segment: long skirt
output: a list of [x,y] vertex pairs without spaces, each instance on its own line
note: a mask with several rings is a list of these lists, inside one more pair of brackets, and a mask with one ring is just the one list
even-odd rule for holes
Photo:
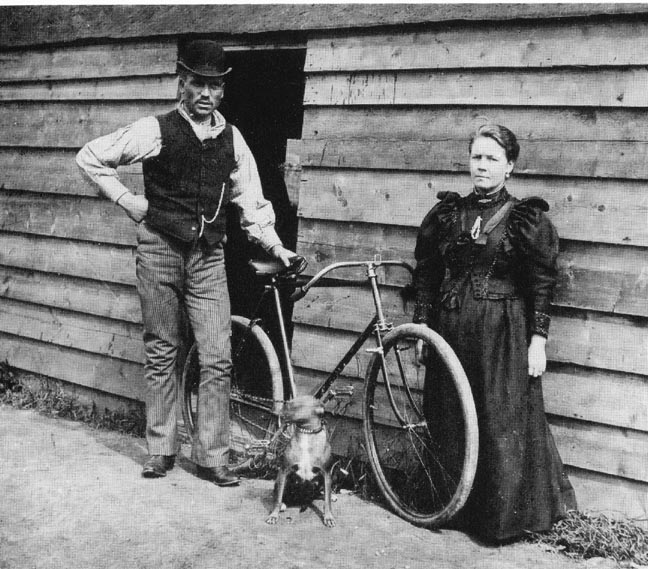
[[[528,360],[526,308],[520,299],[492,300],[475,299],[468,284],[459,309],[441,309],[435,328],[454,349],[464,368],[472,387],[479,423],[479,454],[476,478],[468,502],[453,524],[488,541],[499,542],[514,539],[527,531],[546,531],[568,511],[576,508],[575,494],[566,474],[545,417],[541,379],[528,376]],[[436,408],[433,412],[443,425],[445,437],[452,437],[452,408],[443,405],[442,387],[438,378],[426,385],[430,400]],[[444,412],[448,421],[442,419]]]

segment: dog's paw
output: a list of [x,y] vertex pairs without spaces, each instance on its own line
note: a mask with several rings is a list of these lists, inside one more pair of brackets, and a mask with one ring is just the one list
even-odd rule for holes
[[330,514],[324,516],[324,520],[323,521],[325,526],[331,528],[336,526],[335,518]]
[[272,525],[273,525],[277,524],[279,516],[277,515],[279,514],[271,513],[266,520],[266,523]]

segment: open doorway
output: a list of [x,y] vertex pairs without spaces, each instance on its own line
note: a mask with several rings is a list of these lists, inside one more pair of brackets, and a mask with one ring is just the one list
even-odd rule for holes
[[[277,218],[277,231],[285,246],[292,250],[296,249],[297,233],[297,217],[296,204],[290,204],[284,178],[284,165],[287,139],[301,139],[303,118],[304,74],[305,49],[275,49],[228,52],[228,64],[234,69],[227,77],[225,97],[220,110],[229,122],[238,127],[256,159],[265,197],[272,202]],[[262,292],[262,286],[253,278],[253,274],[246,262],[251,258],[264,258],[264,253],[259,247],[249,243],[238,222],[238,212],[232,207],[228,220],[228,242],[226,246],[226,264],[228,271],[228,281],[233,313],[250,316],[256,307]],[[289,339],[292,334],[291,326],[292,308],[286,297],[284,301],[284,318],[288,326]],[[266,319],[271,337],[274,342],[279,337],[273,321],[268,314]]]

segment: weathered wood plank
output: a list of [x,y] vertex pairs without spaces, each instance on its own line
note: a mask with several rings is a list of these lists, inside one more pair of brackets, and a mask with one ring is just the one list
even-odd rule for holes
[[589,367],[636,374],[648,375],[648,330],[643,322],[592,313],[571,313],[567,315],[555,315],[552,319],[551,332],[547,344],[547,354],[549,359],[564,363],[573,363]]
[[103,44],[84,46],[70,46],[54,48],[16,51],[6,51],[0,54],[0,82],[21,81],[76,79],[95,77],[117,77],[174,74],[176,69],[177,49],[176,40],[149,41]]
[[[648,316],[648,280],[644,249],[620,248],[573,242],[563,242],[563,249],[559,259],[559,278],[554,301],[554,306],[594,310],[621,315]],[[333,327],[345,327],[336,313],[350,321],[373,313],[373,303],[369,289],[345,288],[341,286],[329,289],[312,289],[304,299],[296,304],[294,318],[299,319],[302,312],[308,313],[317,309],[327,313],[327,318],[336,323]],[[397,319],[408,318],[407,314],[412,312],[411,306],[405,309],[400,289],[383,289],[383,303],[389,315]],[[344,269],[331,274],[332,277],[347,280],[363,280],[363,269]],[[390,284],[408,284],[407,272],[390,269],[383,279]],[[340,255],[327,258],[325,263],[318,263],[317,257],[307,270],[309,274],[333,261],[350,260],[340,250]],[[401,258],[414,265],[412,246],[409,250],[403,249]],[[303,255],[309,249],[302,246],[300,241],[300,251]],[[371,251],[367,251],[365,259],[371,259]],[[307,258],[312,259],[312,249]],[[381,268],[379,275],[383,277]]]
[[304,169],[302,173],[298,215],[303,218],[330,219],[349,222],[382,223],[409,226],[419,225],[425,214],[437,201],[436,196],[438,191],[460,189],[466,194],[470,184],[468,176],[427,174],[410,172],[393,173],[389,172],[322,169]]
[[[20,190],[34,192],[74,195],[97,196],[99,192],[90,181],[82,174],[75,161],[76,152],[67,150],[46,150],[34,148],[28,149],[0,149],[0,188],[7,190]],[[119,167],[119,175],[122,182],[135,193],[143,193],[144,189],[141,165]]]
[[[566,364],[575,364],[592,368],[642,375],[648,375],[648,358],[645,348],[648,343],[648,331],[644,325],[625,318],[598,315],[593,313],[571,313],[567,315],[559,314],[552,318],[551,331],[547,344],[547,356],[549,360]],[[362,322],[347,321],[344,329],[329,328],[326,320],[321,321],[321,315],[317,314],[305,325],[301,323],[297,324],[293,345],[293,357],[297,366],[329,371],[351,345],[358,334],[347,330],[356,330],[362,326]],[[364,368],[366,357],[361,352],[355,359],[363,364],[357,369]],[[302,320],[306,320],[308,316],[302,315]],[[318,346],[317,350],[313,351],[312,346]]]
[[[646,484],[625,478],[598,473],[575,467],[567,463],[570,478],[576,490],[580,510],[588,511],[604,512],[618,516],[622,511],[628,516],[644,519],[646,514],[641,508],[648,505],[645,498],[648,488]],[[361,416],[362,382],[356,382],[354,395],[348,406],[344,408],[345,402],[341,401],[339,407],[332,403],[327,406],[327,411],[334,413],[342,413],[342,415],[335,414],[329,418],[329,423],[335,429],[333,439],[336,450],[341,456],[363,456],[362,447],[363,438]],[[296,369],[297,384],[304,386],[304,393],[315,390],[315,386],[323,381],[324,375],[305,370]],[[563,449],[563,442],[558,432],[557,442],[561,455],[572,457],[572,449]],[[578,452],[578,447],[574,445],[575,461],[588,462],[592,457]],[[617,435],[623,437],[623,431],[611,431]],[[637,457],[630,455],[629,459],[636,464]],[[609,454],[614,455],[614,448],[606,449]],[[556,422],[556,418],[549,416],[550,423]],[[346,386],[349,382],[341,380],[341,384]],[[601,491],[605,493],[605,497],[600,496]],[[570,439],[564,439],[568,444]]]
[[645,377],[553,363],[542,377],[546,411],[555,415],[634,430],[648,432],[648,381]]
[[[542,379],[546,413],[560,417],[648,433],[648,400],[646,395],[648,383],[645,377],[599,370],[570,365],[552,363]],[[314,393],[328,375],[324,372],[305,368],[297,368],[297,386],[300,393]],[[348,414],[357,418],[361,417],[362,378],[341,377],[335,385],[339,387],[349,385],[355,386],[351,403],[353,408]],[[339,407],[334,400],[330,408]],[[336,362],[329,362],[329,369]],[[346,404],[344,399],[339,405]]]
[[141,323],[140,302],[134,287],[102,281],[97,281],[35,271],[0,266],[0,298],[18,300],[56,308],[63,309],[135,323]]
[[144,358],[141,326],[134,324],[82,314],[36,304],[17,301],[5,298],[0,305],[0,331],[12,335],[120,359],[137,363],[144,363]]
[[[300,190],[299,216],[305,218],[410,226],[418,226],[426,213],[437,201],[436,196],[439,191],[454,191],[464,195],[470,192],[470,180],[467,175],[408,172],[395,172],[356,170],[304,169]],[[551,205],[549,215],[563,239],[644,246],[648,245],[648,197],[643,184],[638,182],[525,177],[514,177],[508,187],[513,195],[519,198],[541,196]]]
[[85,278],[95,280],[131,285],[135,285],[135,253],[134,248],[102,245],[93,243],[76,242],[53,238],[33,237],[17,234],[1,233],[0,238],[2,245],[0,249],[0,265]]
[[112,79],[81,79],[70,81],[18,82],[4,83],[0,91],[0,101],[40,101],[99,100],[153,100],[174,101],[177,93],[177,80],[175,76],[141,76],[143,77]]
[[[366,139],[464,141],[464,146],[458,159],[468,152],[468,140],[471,133],[480,125],[488,121],[506,125],[523,141],[545,141],[548,145],[558,141],[608,141],[645,142],[648,137],[648,118],[642,109],[534,107],[476,106],[459,107],[435,105],[412,107],[364,107],[345,106],[305,107],[302,134],[303,139],[341,140]],[[522,156],[526,153],[523,143]]]
[[450,28],[396,33],[344,32],[342,36],[313,39],[308,42],[305,68],[306,72],[462,68],[513,68],[567,66],[636,65],[647,62],[648,44],[648,27],[645,22],[623,22],[571,23],[537,22],[531,24],[479,27],[459,25]]
[[[358,335],[347,331],[324,328],[309,325],[297,324],[294,332],[291,356],[294,365],[302,368],[325,372],[330,372],[356,339]],[[344,374],[353,378],[364,378],[365,371],[371,355],[365,352],[364,347],[374,347],[371,338],[344,370]]]
[[556,70],[517,71],[508,73],[496,71],[435,71],[331,73],[308,75],[305,88],[304,103],[308,105],[500,105],[525,106],[643,107],[648,105],[648,94],[645,89],[645,84],[648,79],[648,70],[638,68],[582,70],[560,68]]
[[[413,265],[416,229],[407,227],[375,224],[337,222],[308,219],[300,219],[298,238],[297,252],[308,259],[308,274],[314,274],[330,264],[340,261],[366,261],[374,259],[377,254],[384,260],[403,260]],[[378,274],[379,282],[402,286],[411,281],[402,269],[383,267]],[[348,280],[355,280],[363,277],[362,269],[343,269],[334,272],[330,277]]]
[[633,519],[643,527],[648,529],[648,523],[645,518],[648,510],[648,484],[632,481],[576,468],[568,468],[567,472],[574,487],[579,505],[579,509],[597,513],[604,513],[613,517]]
[[143,400],[145,389],[143,365],[57,346],[33,340],[0,333],[0,358],[13,367],[102,391],[129,398]]
[[[640,481],[644,482],[648,481],[648,473],[645,468],[645,456],[647,456],[648,432],[631,431],[608,426],[571,420],[553,415],[547,406],[548,417],[554,437],[563,461],[569,465],[615,476],[620,478]],[[354,395],[329,402],[326,408],[328,412],[358,422],[362,421],[362,401],[364,386],[362,380],[341,378],[337,386],[352,385]],[[318,385],[322,383],[326,375],[320,372],[297,368],[296,379],[301,393],[314,393]],[[378,407],[389,406],[386,397]],[[389,415],[384,415],[385,424],[391,423]]]
[[[648,286],[645,249],[563,240],[558,261],[559,273],[554,303],[558,306],[570,307],[629,315],[648,316]],[[381,225],[346,223],[301,219],[297,251],[309,261],[308,274],[313,274],[334,262],[371,260],[376,254],[385,259],[400,259],[414,265],[415,261],[413,257],[417,229]],[[379,281],[396,286],[404,286],[410,282],[404,270],[387,268],[379,272]],[[344,280],[354,280],[362,277],[362,270],[345,269],[335,273],[334,277]]]
[[124,101],[105,101],[97,103],[83,101],[50,103],[36,102],[32,103],[27,101],[18,103],[4,102],[0,107],[0,146],[34,146],[44,148],[79,148],[92,139],[111,132],[142,117],[167,112],[173,108],[173,101],[158,102],[145,100],[135,103]]
[[[288,196],[288,200],[293,207],[298,207],[301,175],[302,170],[299,155],[291,153],[289,149],[286,154],[286,158],[283,166],[284,174],[284,181],[286,185],[286,189]],[[291,146],[295,144],[295,140],[289,140],[288,143]]]
[[123,245],[135,245],[137,226],[121,209],[107,199],[100,198],[55,196],[51,194],[35,195],[27,192],[0,192],[0,229],[7,232],[29,233],[46,236]]
[[559,278],[556,290],[554,304],[560,306],[573,307],[627,315],[648,316],[648,267],[645,248],[623,247],[571,241],[562,241],[559,259]]
[[646,469],[646,458],[648,454],[648,433],[643,433],[612,428],[594,424],[568,421],[554,417],[551,420],[551,429],[564,462],[573,466],[626,479],[648,482],[648,469]]
[[[438,171],[445,172],[469,172],[469,159],[466,140],[430,140],[360,139],[338,140],[307,139],[302,141],[301,148],[296,152],[300,155],[303,167],[318,168],[340,168]],[[648,142],[568,141],[520,140],[523,151],[515,167],[515,174],[551,175],[611,178],[648,179]]]
[[[362,332],[375,313],[375,309],[371,291],[369,286],[360,288],[344,286],[342,281],[339,286],[328,288],[311,288],[305,297],[294,305],[293,314],[293,322],[304,324],[316,325],[357,332]],[[379,287],[383,311],[386,318],[395,325],[411,321],[413,312],[413,302],[406,303],[401,295],[402,289],[390,286]]]
[[[103,43],[94,45],[36,48],[7,51],[0,54],[0,82],[59,80],[157,75],[172,75],[176,73],[177,50],[177,37],[173,36],[167,40],[153,41],[139,39],[117,43]],[[218,40],[227,52],[262,50],[303,49],[300,45],[287,45],[278,40],[261,42],[247,41],[243,38],[224,37]]]
[[474,21],[482,28],[487,23],[502,21],[509,25],[511,20],[529,19],[534,20],[602,15],[643,14],[647,10],[642,3],[627,3],[494,4],[465,3],[447,4],[372,4],[352,3],[303,5],[299,4],[269,4],[263,6],[233,3],[229,4],[195,5],[183,4],[159,6],[149,5],[65,6],[42,6],[36,10],[28,6],[8,6],[0,18],[0,40],[4,46],[16,46],[66,42],[94,38],[140,38],[144,36],[175,36],[187,34],[221,34],[224,38],[239,33],[243,38],[270,32],[284,31],[289,32],[327,30],[326,37],[342,28],[357,28],[383,26],[398,26],[427,23],[439,25],[443,22]]

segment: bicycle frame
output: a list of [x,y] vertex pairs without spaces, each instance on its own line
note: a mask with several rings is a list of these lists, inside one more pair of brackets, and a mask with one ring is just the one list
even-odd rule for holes
[[[276,262],[251,262],[257,275],[266,279],[264,291],[251,318],[232,316],[233,373],[230,392],[233,460],[238,470],[262,468],[276,458],[289,434],[282,414],[283,404],[297,395],[282,305],[287,284],[294,291],[289,298],[294,301],[300,299],[314,286],[370,286],[375,311],[373,317],[332,371],[316,389],[315,396],[323,403],[355,392],[352,386],[337,387],[333,385],[370,336],[375,336],[375,346],[366,349],[371,355],[365,375],[362,396],[363,431],[368,459],[376,481],[390,507],[401,517],[418,525],[431,526],[441,524],[456,514],[469,495],[476,469],[478,453],[478,422],[469,382],[459,360],[449,344],[434,331],[421,324],[405,323],[395,325],[386,319],[378,284],[377,270],[384,266],[403,267],[413,276],[414,270],[406,262],[381,260],[335,263],[324,268],[309,280],[297,277],[304,262],[303,258],[298,258],[286,269]],[[465,443],[456,448],[459,454],[442,452],[442,446],[450,442],[437,439],[427,423],[425,384],[437,374],[448,374],[449,396],[457,402],[459,433]],[[193,345],[183,371],[182,388],[184,396],[183,415],[191,433],[195,434],[199,380],[197,347]],[[366,279],[346,280],[322,279],[337,269],[365,268]],[[272,339],[260,323],[266,307],[261,305],[271,299],[277,318]],[[435,354],[435,358],[419,361],[422,353]],[[331,410],[333,414],[344,413],[345,408]],[[462,465],[455,464],[455,458],[460,459],[464,456]]]
[[[393,324],[385,318],[378,286],[377,269],[382,266],[400,266],[413,274],[413,269],[408,263],[401,261],[390,261],[374,260],[370,261],[333,263],[320,271],[292,295],[293,300],[301,298],[307,293],[309,289],[315,286],[328,274],[338,269],[365,267],[367,280],[370,284],[375,310],[375,314],[367,326],[317,390],[314,396],[319,399],[323,398],[361,347],[372,334],[376,339],[376,348],[367,351],[374,351],[382,354],[382,336],[393,329]],[[281,303],[279,292],[280,278],[275,275],[271,279],[270,284],[265,287],[264,293],[259,303],[259,308],[266,294],[272,293],[275,311],[278,317],[281,339],[281,357],[285,366],[289,386],[291,393],[285,399],[293,398],[296,394],[296,386]],[[259,320],[252,319],[251,325]],[[383,373],[386,366],[383,360]]]

